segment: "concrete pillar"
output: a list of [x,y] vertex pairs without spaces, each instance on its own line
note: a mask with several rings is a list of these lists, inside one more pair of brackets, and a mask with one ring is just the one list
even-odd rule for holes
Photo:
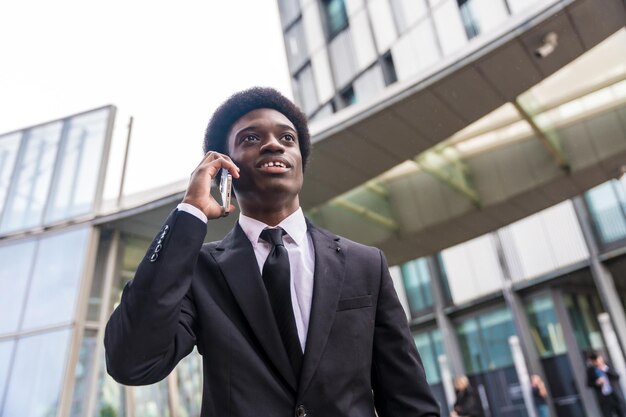
[[431,274],[431,286],[433,295],[434,309],[437,325],[441,333],[447,360],[450,370],[454,376],[465,374],[465,368],[463,362],[457,336],[452,322],[444,310],[446,303],[442,282],[442,276],[439,263],[435,256],[431,256],[427,258],[429,270]]

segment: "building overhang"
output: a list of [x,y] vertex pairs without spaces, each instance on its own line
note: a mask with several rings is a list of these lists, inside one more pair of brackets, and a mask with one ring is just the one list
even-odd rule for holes
[[[534,109],[529,101],[533,88],[589,51],[624,27],[626,8],[621,0],[579,0],[558,2],[480,42],[418,79],[390,86],[377,101],[354,106],[312,127],[314,146],[313,158],[306,173],[301,203],[319,224],[347,237],[383,248],[393,264],[434,252],[496,229],[571,197],[620,174],[620,169],[626,160],[626,109],[622,102],[616,102],[550,127],[541,126],[540,113],[551,109]],[[497,144],[467,155],[450,154],[455,136],[485,116],[506,106],[511,106],[531,131],[513,141]],[[546,58],[536,57],[535,52],[549,33],[558,33],[558,46]],[[417,169],[406,169],[408,161],[416,163]],[[560,97],[562,104],[575,97]]]

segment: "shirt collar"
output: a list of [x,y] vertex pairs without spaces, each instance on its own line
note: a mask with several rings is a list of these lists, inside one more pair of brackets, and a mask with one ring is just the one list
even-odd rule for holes
[[[298,208],[295,212],[290,215],[280,222],[277,226],[283,228],[287,234],[298,246],[302,245],[304,239],[306,238],[307,226],[305,218],[301,208]],[[254,247],[256,247],[259,241],[259,236],[264,229],[270,227],[264,223],[240,213],[239,218],[239,224]]]

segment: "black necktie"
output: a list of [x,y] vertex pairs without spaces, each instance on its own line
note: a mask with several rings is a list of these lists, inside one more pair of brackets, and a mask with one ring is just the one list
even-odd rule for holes
[[262,276],[281,338],[294,371],[296,378],[299,376],[303,353],[302,352],[292,307],[290,284],[290,269],[288,253],[283,243],[282,237],[285,232],[282,228],[267,229],[261,231],[260,238],[273,245],[263,267]]

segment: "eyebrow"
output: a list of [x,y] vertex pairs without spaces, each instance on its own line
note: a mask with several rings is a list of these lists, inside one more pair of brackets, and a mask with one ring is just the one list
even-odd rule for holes
[[[235,133],[235,137],[236,136],[242,133],[242,132],[251,131],[258,129],[258,125],[251,125],[243,128],[239,130]],[[295,133],[297,133],[297,131],[294,127],[284,124],[277,124],[276,126],[284,130],[289,130]]]

